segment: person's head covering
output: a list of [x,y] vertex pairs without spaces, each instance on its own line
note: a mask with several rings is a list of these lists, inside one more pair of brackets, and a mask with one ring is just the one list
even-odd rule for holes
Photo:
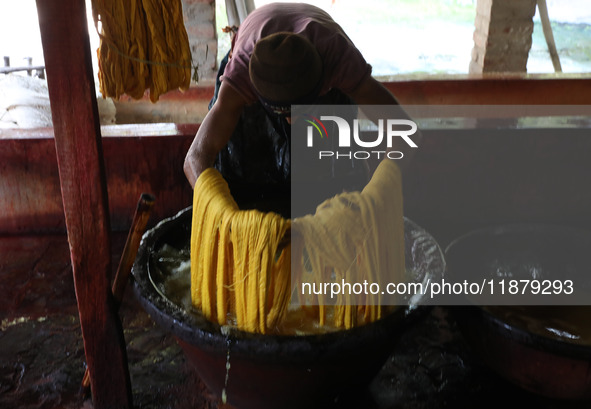
[[320,89],[323,68],[321,58],[315,46],[308,39],[298,34],[282,32],[264,37],[257,42],[250,60],[249,73],[252,84],[262,101],[279,106],[297,103],[311,103],[318,93]]

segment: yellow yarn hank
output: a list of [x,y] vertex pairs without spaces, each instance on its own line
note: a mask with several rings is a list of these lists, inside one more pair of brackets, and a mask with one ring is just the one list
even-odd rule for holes
[[124,93],[135,99],[142,98],[146,89],[150,89],[150,100],[155,103],[163,93],[176,89],[186,90],[190,87],[192,58],[187,33],[184,25],[181,0],[130,0],[126,1],[108,0],[92,0],[93,18],[100,37],[100,45],[97,51],[99,67],[98,75],[100,92],[104,96],[119,99]]
[[[320,204],[315,214],[290,221],[273,212],[265,213],[255,210],[241,211],[231,195],[227,184],[218,171],[212,168],[205,170],[198,178],[194,189],[191,243],[191,288],[192,302],[209,320],[223,325],[233,323],[240,329],[251,332],[266,333],[282,330],[303,316],[317,323],[320,328],[346,329],[380,319],[385,311],[380,295],[368,295],[364,298],[354,298],[350,295],[341,296],[334,305],[303,306],[300,310],[290,309],[292,277],[297,286],[302,281],[322,283],[329,277],[350,282],[362,277],[369,282],[376,282],[378,273],[382,281],[399,282],[405,280],[404,252],[404,230],[401,176],[397,165],[387,159],[381,163],[371,180],[362,192],[351,192],[340,194]],[[293,233],[291,242],[284,242],[291,229]],[[298,299],[301,304],[306,304],[306,299]]]
[[224,325],[235,319],[237,327],[250,332],[267,333],[270,328],[274,328],[285,314],[290,286],[289,271],[289,245],[280,249],[280,242],[289,231],[291,222],[272,212],[266,213],[255,210],[240,210],[231,195],[227,184],[216,169],[209,168],[198,177],[194,190],[192,232],[191,237],[191,291],[192,301],[211,321]]
[[[294,251],[296,275],[296,285],[300,287],[302,280],[319,284],[330,281],[352,283],[366,280],[370,283],[378,281],[378,274],[381,282],[405,282],[404,228],[401,173],[394,161],[386,160],[381,162],[369,183],[361,192],[346,192],[327,200],[318,206],[315,214],[296,219],[292,223],[293,237],[297,237],[300,243],[292,243],[293,248],[298,250],[298,254]],[[320,298],[319,321],[321,325],[331,325],[337,328],[350,328],[363,323],[372,322],[381,318],[385,308],[382,304],[381,294],[360,296],[347,294],[340,294],[333,307],[326,308]],[[306,263],[305,258],[308,258],[308,268],[297,267]]]

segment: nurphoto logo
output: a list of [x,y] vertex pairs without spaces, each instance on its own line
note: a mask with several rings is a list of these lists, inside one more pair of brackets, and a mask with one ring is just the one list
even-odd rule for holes
[[[402,152],[392,150],[394,138],[401,138],[410,148],[418,148],[410,137],[418,131],[416,123],[407,119],[378,119],[377,124],[377,131],[365,131],[362,138],[358,119],[353,119],[352,124],[343,117],[332,115],[322,115],[319,119],[306,113],[305,118],[307,125],[306,143],[308,148],[313,148],[315,135],[319,135],[320,139],[329,138],[325,121],[332,121],[337,128],[338,138],[338,150],[318,150],[318,159],[329,158],[338,159],[343,158],[364,160],[376,156],[379,160],[386,156],[390,159],[401,159],[403,156]],[[354,151],[351,147],[360,149]]]

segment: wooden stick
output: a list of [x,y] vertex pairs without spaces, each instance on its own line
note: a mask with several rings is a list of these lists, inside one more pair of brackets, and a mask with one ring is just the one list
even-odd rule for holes
[[113,296],[118,305],[122,302],[124,292],[128,279],[130,273],[138,251],[141,239],[145,231],[155,199],[153,195],[146,193],[142,193],[137,205],[136,211],[131,226],[112,287]]
[[[127,282],[140,245],[141,239],[145,231],[155,199],[153,195],[143,192],[138,201],[137,206],[118,267],[112,287],[112,291],[117,310],[122,302]],[[82,381],[82,393],[86,395],[90,386],[90,374],[87,368]]]
[[548,11],[546,0],[537,0],[537,4],[540,17],[542,25],[543,31],[551,58],[554,70],[558,73],[562,71],[560,60],[557,50],[554,38]]

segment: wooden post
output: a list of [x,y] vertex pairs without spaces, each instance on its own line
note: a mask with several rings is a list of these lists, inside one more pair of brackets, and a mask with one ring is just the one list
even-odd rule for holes
[[62,196],[81,326],[95,409],[112,408],[132,408],[131,390],[122,328],[115,309],[110,286],[111,265],[110,236],[110,222],[98,111],[96,99],[84,0],[36,0],[44,53],[51,106]]
[[[25,59],[27,63],[27,66],[32,67],[32,57],[26,57]],[[32,68],[31,70],[27,70],[27,74],[28,76],[32,76]]]

